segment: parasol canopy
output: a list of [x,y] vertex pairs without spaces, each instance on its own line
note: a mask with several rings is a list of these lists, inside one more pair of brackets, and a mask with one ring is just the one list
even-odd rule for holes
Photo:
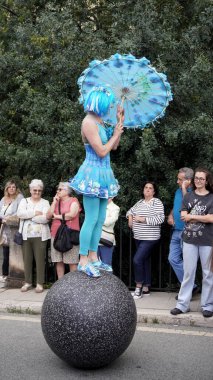
[[110,87],[115,95],[116,101],[111,107],[107,115],[103,116],[103,120],[110,125],[115,125],[117,122],[116,116],[117,104],[122,104],[125,111],[125,118],[124,127],[131,128],[144,128],[164,116],[166,108],[172,99],[172,94],[170,85],[165,74],[157,72],[155,68],[150,65],[150,61],[144,57],[139,59],[130,54],[121,55],[117,53],[109,58],[102,61],[98,60],[94,60],[90,63],[88,68],[84,70],[78,80],[78,84],[80,89],[80,103],[83,103],[87,94],[95,87],[101,86]]

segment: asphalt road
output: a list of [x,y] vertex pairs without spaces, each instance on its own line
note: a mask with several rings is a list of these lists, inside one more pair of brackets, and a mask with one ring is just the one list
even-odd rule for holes
[[213,380],[213,331],[199,328],[182,328],[154,325],[148,326],[144,325],[137,331],[131,344],[125,353],[119,358],[108,366],[104,368],[96,370],[81,370],[73,368],[61,360],[51,351],[43,337],[40,325],[39,317],[35,316],[28,317],[20,316],[6,315],[0,314],[0,379],[5,380],[65,380],[83,379],[87,378],[91,379],[112,380],[116,379],[129,380],[199,380]]

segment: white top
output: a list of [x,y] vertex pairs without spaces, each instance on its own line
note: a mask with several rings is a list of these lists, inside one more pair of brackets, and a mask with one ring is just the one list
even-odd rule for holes
[[163,223],[165,218],[164,211],[164,207],[161,201],[157,198],[152,198],[148,203],[143,199],[139,201],[127,212],[126,217],[130,216],[128,215],[145,217],[146,223],[137,222],[133,220],[132,231],[133,229],[134,238],[138,240],[158,240],[160,237],[161,224]]
[[[17,215],[20,219],[19,232],[22,232],[23,240],[27,240],[27,238],[32,237],[41,237],[41,240],[44,241],[50,239],[50,231],[48,223],[49,222],[46,216],[48,210],[49,210],[50,206],[49,202],[43,198],[38,202],[34,203],[30,198],[23,198],[20,203],[17,211]],[[35,216],[35,211],[41,211],[42,215]]]
[[112,238],[113,242],[113,246],[114,245],[116,244],[114,235],[112,235],[114,232],[114,227],[117,220],[118,220],[120,208],[112,201],[110,201],[107,205],[106,213],[106,217],[102,228],[102,232],[101,237],[104,238]]

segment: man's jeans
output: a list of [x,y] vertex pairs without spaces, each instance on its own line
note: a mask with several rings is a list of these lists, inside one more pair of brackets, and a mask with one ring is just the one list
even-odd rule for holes
[[171,238],[169,255],[168,259],[177,277],[179,282],[182,283],[183,279],[184,272],[183,271],[183,266],[182,247],[182,231],[178,230],[174,230],[172,234],[172,238]]
[[202,283],[201,306],[202,310],[206,310],[213,311],[213,273],[210,269],[210,263],[212,247],[208,246],[201,246],[189,244],[184,242],[183,245],[183,257],[184,277],[182,282],[180,291],[178,295],[178,301],[176,307],[183,312],[188,312],[189,308],[195,277],[197,265],[198,258],[200,257],[201,264],[202,268],[202,277],[203,275]]

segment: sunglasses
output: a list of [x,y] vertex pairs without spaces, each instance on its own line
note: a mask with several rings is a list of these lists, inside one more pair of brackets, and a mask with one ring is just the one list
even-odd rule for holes
[[41,193],[43,191],[39,189],[33,189],[33,192],[36,193]]

